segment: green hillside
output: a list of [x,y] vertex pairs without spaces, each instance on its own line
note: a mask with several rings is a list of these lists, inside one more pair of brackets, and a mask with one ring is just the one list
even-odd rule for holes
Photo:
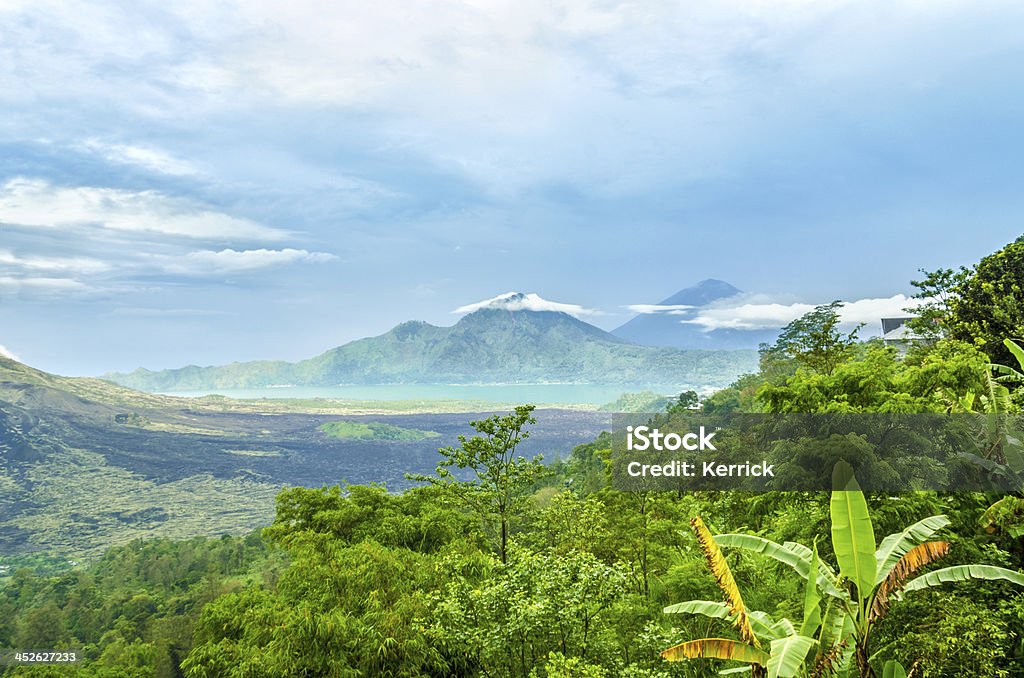
[[757,369],[756,351],[683,350],[635,345],[561,312],[510,311],[486,307],[468,315],[451,327],[440,327],[421,322],[407,322],[378,337],[357,340],[301,362],[259,361],[211,367],[190,366],[175,370],[153,371],[140,369],[128,374],[107,374],[105,378],[133,388],[150,391],[198,390],[221,388],[256,388],[282,384],[302,386],[331,386],[341,384],[432,383],[532,383],[557,382],[623,384],[673,383],[717,387],[725,386],[740,375]]
[[347,421],[335,421],[322,424],[319,429],[327,435],[339,439],[378,441],[410,442],[439,437],[439,432],[405,428],[389,424],[377,422],[362,423]]

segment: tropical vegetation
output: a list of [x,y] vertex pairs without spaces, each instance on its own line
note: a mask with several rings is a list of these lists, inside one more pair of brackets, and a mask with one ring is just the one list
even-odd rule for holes
[[[868,491],[842,459],[831,465],[832,491],[739,493],[614,490],[610,476],[613,435],[606,432],[553,464],[521,457],[517,446],[529,435],[533,410],[524,406],[473,422],[474,433],[441,450],[436,470],[400,494],[372,484],[285,488],[278,495],[272,524],[243,538],[135,541],[65,571],[23,567],[0,573],[0,648],[75,649],[83,659],[72,667],[8,666],[6,675],[258,677],[367,676],[514,676],[523,678],[757,676],[1008,677],[1024,675],[1024,519],[1020,491]],[[1013,275],[1024,268],[1024,247],[1018,242],[958,275],[927,275],[920,288],[931,300],[929,330],[905,354],[841,325],[839,304],[824,305],[786,328],[760,355],[759,369],[699,402],[688,393],[667,408],[679,413],[972,413],[991,418],[994,444],[964,461],[993,476],[1013,474],[1018,442],[1014,432],[1024,394],[1018,359],[1023,330]],[[981,321],[988,302],[998,323]]]

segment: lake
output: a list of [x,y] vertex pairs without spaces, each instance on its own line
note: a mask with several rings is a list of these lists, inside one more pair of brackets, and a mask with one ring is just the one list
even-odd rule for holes
[[601,405],[613,402],[625,392],[651,391],[660,395],[674,396],[691,386],[657,385],[535,384],[385,384],[381,385],[343,385],[327,387],[286,386],[249,389],[220,389],[200,391],[177,391],[165,393],[173,396],[196,397],[215,394],[237,399],[259,399],[280,398],[297,399],[320,398],[348,400],[394,401],[399,400],[459,400],[501,403],[573,404]]

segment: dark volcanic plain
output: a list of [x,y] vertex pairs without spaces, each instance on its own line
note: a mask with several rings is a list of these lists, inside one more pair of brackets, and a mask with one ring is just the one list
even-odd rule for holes
[[[458,444],[458,435],[473,435],[468,421],[485,417],[492,413],[423,414],[341,416],[305,414],[242,414],[184,410],[179,413],[197,428],[216,430],[217,434],[175,433],[128,426],[98,424],[87,420],[70,423],[66,444],[100,453],[108,463],[162,484],[205,473],[219,479],[243,478],[280,485],[317,486],[340,483],[383,483],[395,491],[413,484],[404,478],[405,473],[432,473],[439,459],[438,447]],[[609,415],[590,411],[547,409],[536,412],[538,422],[531,427],[531,436],[519,448],[523,457],[541,453],[548,461],[568,453],[576,445],[593,439],[609,423]],[[318,430],[323,423],[340,420],[360,422],[382,422],[405,428],[438,432],[440,437],[410,442],[335,439]]]
[[[33,553],[62,558],[94,557],[109,547],[143,537],[161,536],[175,538],[249,532],[273,520],[275,495],[284,487],[379,483],[396,492],[415,484],[405,478],[406,473],[433,473],[439,458],[438,447],[458,444],[458,435],[473,435],[469,421],[490,416],[488,412],[362,414],[366,409],[332,401],[292,403],[173,398],[137,392],[98,380],[56,377],[10,361],[1,361],[0,377],[0,566],[17,565],[17,558]],[[536,412],[538,421],[519,451],[524,457],[542,453],[548,461],[568,454],[575,445],[593,439],[606,425],[608,415],[584,410],[546,409]],[[374,422],[439,434],[415,441],[339,439],[320,431],[322,423],[339,421]]]

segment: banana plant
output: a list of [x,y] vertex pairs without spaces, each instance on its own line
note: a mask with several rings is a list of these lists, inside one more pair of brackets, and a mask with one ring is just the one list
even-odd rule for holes
[[665,650],[661,654],[668,662],[702,658],[738,661],[748,664],[743,670],[749,670],[753,678],[791,678],[805,674],[805,659],[818,642],[814,636],[821,624],[819,603],[821,598],[814,580],[809,580],[805,594],[805,613],[799,631],[789,619],[774,620],[765,612],[748,610],[726,560],[710,531],[699,517],[694,517],[690,523],[706,562],[724,596],[725,602],[697,600],[689,601],[666,607],[665,613],[698,614],[713,618],[728,620],[736,627],[740,639],[706,638],[688,641]]
[[1010,390],[1005,384],[1024,384],[1024,349],[1013,340],[1004,338],[1003,343],[1018,362],[1020,369],[996,363],[988,363],[984,376],[984,388],[982,393],[971,391],[949,403],[949,411],[959,413],[975,413],[998,414],[1008,412],[1013,407]]
[[865,497],[849,465],[839,461],[834,471],[830,507],[832,544],[838,568],[834,568],[817,559],[816,550],[793,542],[779,543],[757,536],[741,534],[726,534],[713,537],[716,546],[741,548],[771,557],[789,566],[829,598],[818,639],[815,666],[823,669],[817,675],[828,675],[827,671],[848,675],[852,671],[863,678],[874,678],[876,674],[870,663],[871,635],[875,625],[904,594],[937,585],[974,579],[1007,581],[1024,586],[1024,575],[1006,568],[977,564],[946,567],[920,575],[921,570],[949,553],[950,543],[931,539],[951,522],[943,515],[930,516],[884,538],[877,544]]
[[1000,364],[990,363],[985,374],[985,393],[979,397],[973,392],[969,392],[952,406],[951,411],[958,413],[974,413],[986,415],[987,424],[984,436],[982,457],[967,453],[963,455],[990,471],[1016,478],[1024,471],[1024,446],[1009,425],[1009,413],[1015,409],[1008,384],[1024,385],[1024,349],[1011,339],[1004,339],[1004,344],[1017,361],[1021,370]]
[[1008,339],[1004,339],[1003,342],[1006,347],[1014,357],[1018,363],[1020,370],[1011,367],[993,363],[989,367],[993,374],[998,374],[995,380],[1001,384],[1010,383],[1024,383],[1024,352],[1024,348],[1017,344],[1015,340]]
[[1024,448],[1021,434],[1011,425],[1010,412],[1015,408],[1008,384],[1020,388],[1024,382],[1024,349],[1015,340],[1004,339],[1003,343],[1017,361],[1019,369],[1001,364],[990,363],[985,374],[985,393],[979,397],[970,391],[951,407],[952,412],[982,414],[986,416],[986,427],[979,437],[980,455],[962,451],[961,456],[985,470],[1002,485],[1014,490],[991,505],[981,518],[982,526],[990,532],[1003,530],[1013,537],[1024,536]]

